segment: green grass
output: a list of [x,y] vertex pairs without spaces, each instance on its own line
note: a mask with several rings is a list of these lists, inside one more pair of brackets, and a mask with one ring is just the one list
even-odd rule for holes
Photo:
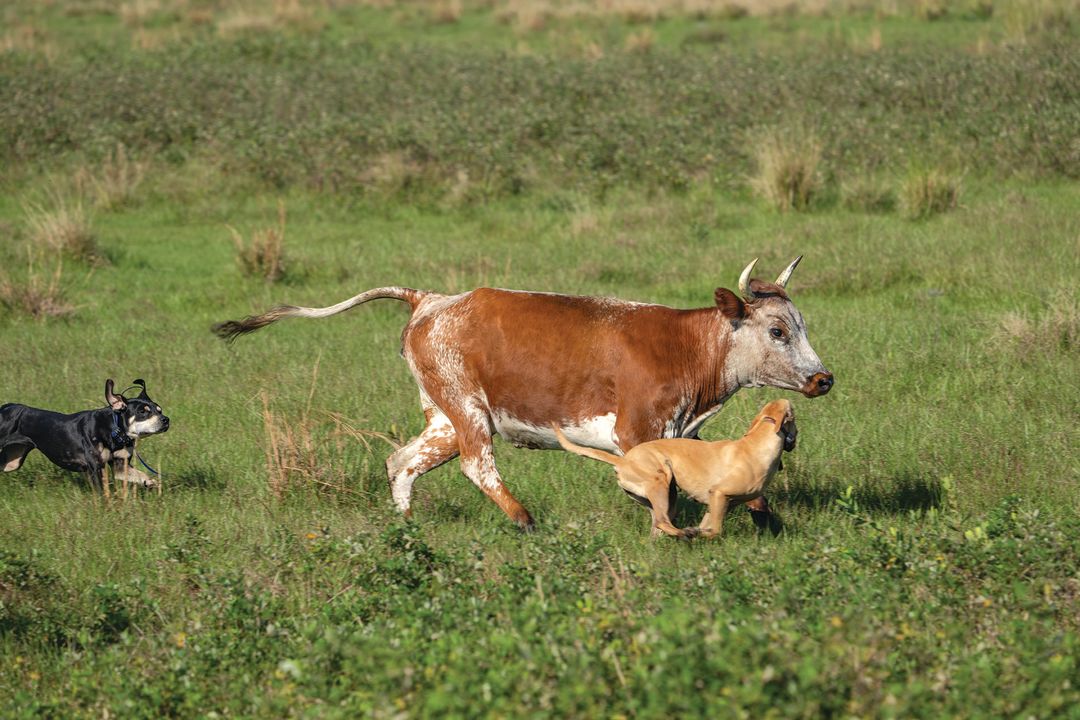
[[[253,226],[277,216],[273,197],[209,195],[183,211],[156,199],[98,218],[99,240],[116,262],[78,279],[71,292],[82,308],[71,320],[44,323],[9,315],[2,318],[7,398],[64,410],[98,406],[104,377],[143,378],[175,422],[170,432],[143,445],[146,458],[166,471],[165,494],[110,507],[38,456],[4,481],[0,511],[5,563],[24,562],[55,580],[13,583],[14,569],[0,570],[6,640],[0,652],[9,707],[65,715],[128,707],[137,715],[218,713],[279,715],[287,706],[322,714],[358,712],[576,714],[777,708],[785,714],[884,712],[966,714],[964,698],[996,688],[994,713],[1043,712],[1076,696],[1059,683],[1075,676],[1076,463],[1077,429],[1068,421],[1076,376],[1075,189],[1068,184],[973,185],[963,210],[923,223],[837,211],[779,217],[751,201],[707,191],[648,197],[635,192],[567,211],[543,196],[451,211],[358,203],[350,207],[304,193],[287,196],[290,250],[303,274],[275,287],[241,276],[225,221]],[[321,305],[386,282],[457,291],[480,284],[604,294],[690,306],[705,304],[716,284],[731,286],[745,257],[776,268],[796,251],[808,255],[791,285],[817,349],[839,380],[833,394],[814,402],[796,398],[801,441],[771,495],[787,526],[780,538],[757,538],[745,513],[732,516],[723,541],[688,545],[647,539],[647,513],[622,495],[606,468],[566,455],[496,447],[507,484],[540,521],[536,535],[522,535],[449,464],[417,484],[415,525],[401,526],[390,508],[382,464],[389,447],[336,437],[326,413],[339,412],[357,426],[407,438],[422,427],[413,385],[396,351],[405,311],[393,303],[373,304],[328,322],[287,322],[229,347],[210,336],[209,324],[283,301]],[[297,423],[309,401],[319,461],[342,491],[300,488],[276,502],[267,489],[260,393],[265,390],[274,409]],[[736,436],[772,391],[742,391],[705,430],[709,438]],[[1038,342],[1001,334],[1018,312]],[[1053,306],[1071,298],[1075,314],[1047,324]],[[850,486],[855,510],[837,504]],[[686,506],[682,523],[701,511]]]
[[[1003,28],[1004,19],[884,20],[919,27],[920,47],[855,57],[846,50],[759,58],[682,44],[672,27],[697,22],[681,16],[650,24],[658,45],[646,56],[620,52],[622,25],[596,20],[581,24],[588,39],[612,32],[604,59],[592,62],[552,38],[542,58],[503,54],[491,14],[468,5],[461,22],[421,30],[426,5],[400,12],[344,5],[316,35],[283,31],[234,40],[193,24],[197,44],[147,52],[82,43],[73,32],[81,23],[110,42],[133,35],[115,14],[67,15],[61,2],[28,16],[73,53],[51,60],[21,49],[1,56],[0,280],[22,280],[31,233],[24,203],[44,191],[91,193],[121,141],[140,181],[118,183],[124,200],[95,209],[91,232],[107,264],[63,259],[65,317],[36,319],[0,305],[0,399],[66,411],[102,406],[104,378],[143,379],[174,425],[139,449],[164,475],[164,492],[110,504],[36,454],[0,485],[0,716],[13,717],[693,716],[1069,717],[1080,700],[1080,499],[1076,408],[1080,322],[1074,49],[1056,41],[970,54],[960,24]],[[536,532],[524,536],[450,463],[417,482],[412,523],[392,511],[383,465],[389,444],[344,435],[331,417],[404,441],[423,427],[415,387],[398,353],[405,308],[381,301],[325,321],[288,321],[225,346],[208,327],[281,302],[321,306],[386,283],[455,292],[486,284],[702,307],[755,256],[764,277],[800,254],[806,256],[789,285],[818,352],[838,382],[824,399],[794,399],[800,440],[768,495],[785,522],[780,536],[758,536],[746,512],[733,512],[720,541],[680,543],[648,538],[648,513],[620,492],[608,467],[566,454],[495,447],[506,484],[539,521]],[[807,212],[778,214],[749,191],[751,130],[804,121],[824,143],[824,190]],[[848,179],[895,198],[910,166],[963,177],[963,196],[952,211],[909,221],[894,205],[849,201]],[[321,486],[298,479],[279,499],[270,489],[265,457],[264,394],[273,413],[309,433]],[[242,274],[232,235],[277,224],[281,202],[287,217],[285,277],[273,284]],[[870,16],[740,18],[747,47],[773,48],[787,24],[861,34]],[[774,390],[743,390],[704,428],[707,439],[737,436]],[[337,43],[356,24],[379,21],[416,51]],[[695,523],[702,509],[684,500],[676,523]]]

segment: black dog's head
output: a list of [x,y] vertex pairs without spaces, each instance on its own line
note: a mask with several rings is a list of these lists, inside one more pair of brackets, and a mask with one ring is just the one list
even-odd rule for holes
[[123,393],[117,394],[113,392],[113,379],[106,379],[105,398],[110,408],[119,414],[122,431],[134,439],[164,432],[168,430],[170,422],[168,417],[163,414],[162,409],[147,395],[145,382],[141,379],[134,380],[131,389],[137,386],[140,390],[139,395],[133,398],[126,398]]

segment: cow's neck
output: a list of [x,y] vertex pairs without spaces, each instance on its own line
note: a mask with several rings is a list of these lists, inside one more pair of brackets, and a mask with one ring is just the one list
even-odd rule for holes
[[684,427],[677,434],[686,437],[694,437],[703,424],[721,409],[723,405],[740,387],[739,380],[729,359],[732,348],[732,324],[713,308],[695,312],[693,337],[695,350],[687,396],[688,401],[686,410]]

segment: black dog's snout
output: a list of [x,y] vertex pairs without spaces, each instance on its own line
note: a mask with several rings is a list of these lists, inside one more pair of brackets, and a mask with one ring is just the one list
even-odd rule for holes
[[167,416],[161,415],[161,419],[163,430],[167,430],[170,425],[170,420]]

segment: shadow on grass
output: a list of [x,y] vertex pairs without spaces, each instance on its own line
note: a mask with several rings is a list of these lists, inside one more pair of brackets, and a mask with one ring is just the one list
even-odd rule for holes
[[[871,514],[900,514],[915,510],[927,510],[940,507],[944,499],[944,492],[940,480],[902,472],[889,479],[873,485],[868,484],[855,486],[853,495],[861,511]],[[779,505],[812,509],[823,509],[832,505],[840,495],[840,489],[835,487],[816,487],[793,484],[786,489],[779,485],[770,490],[769,494]]]
[[194,466],[181,469],[175,473],[167,473],[163,481],[165,488],[212,489],[223,489],[226,484],[224,479],[220,476],[215,468],[200,466]]
[[[939,480],[912,474],[898,474],[891,479],[872,486],[859,486],[852,493],[860,512],[870,515],[896,515],[942,507],[945,493]],[[833,507],[840,494],[839,488],[806,486],[795,483],[786,489],[778,482],[766,494],[773,512],[767,514],[752,512],[744,506],[736,507],[728,518],[728,522],[738,514],[749,511],[758,534],[778,535],[782,532],[799,534],[797,515],[802,511],[820,511]],[[697,526],[707,510],[704,506],[680,494],[678,505],[673,517],[673,523],[679,527]]]

